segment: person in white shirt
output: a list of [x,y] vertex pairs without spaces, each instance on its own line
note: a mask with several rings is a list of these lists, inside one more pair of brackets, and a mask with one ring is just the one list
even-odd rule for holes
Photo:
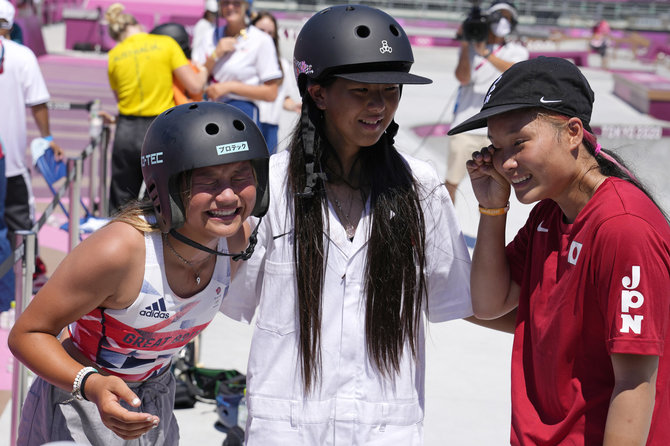
[[258,101],[260,128],[266,140],[270,153],[273,154],[277,152],[279,143],[278,136],[280,119],[282,110],[299,113],[301,109],[301,103],[294,76],[292,74],[293,69],[289,61],[279,55],[279,43],[278,26],[276,18],[269,11],[261,11],[254,14],[251,22],[254,26],[263,31],[272,37],[276,49],[284,76],[278,90],[277,98],[272,102],[262,101]]
[[[35,222],[34,199],[31,186],[30,174],[26,160],[27,136],[26,107],[30,109],[40,136],[46,140],[53,149],[58,160],[64,155],[62,149],[54,142],[50,131],[48,101],[50,97],[35,54],[27,47],[11,40],[9,36],[12,29],[15,13],[15,7],[6,0],[0,0],[0,103],[0,137],[3,143],[3,151],[5,158],[5,173],[7,184],[4,219],[7,226],[10,243],[14,245],[14,233],[19,230],[31,230]],[[44,263],[37,257],[37,267],[45,272]],[[0,310],[8,308],[9,300],[4,305],[0,304]],[[8,295],[13,296],[13,283]]]
[[245,0],[220,0],[220,15],[226,24],[213,30],[209,38],[205,38],[198,46],[193,48],[192,59],[196,62],[204,65],[214,80],[205,90],[208,100],[224,102],[239,108],[259,124],[258,108],[254,101],[275,101],[282,75],[274,44],[269,36],[247,22],[251,3]]
[[[518,19],[518,13],[513,3],[509,0],[495,0],[485,12],[488,28],[483,40],[473,40],[465,28],[461,27],[462,39],[458,63],[455,71],[455,75],[460,84],[456,101],[452,123],[452,128],[479,112],[490,84],[503,72],[517,62],[528,59],[529,55],[528,50],[519,42],[507,38],[515,30]],[[445,184],[454,202],[457,188],[466,173],[465,163],[470,158],[472,153],[490,144],[485,129],[478,129],[449,138],[447,168]]]
[[190,47],[193,48],[200,46],[203,39],[211,37],[211,35],[215,27],[216,18],[218,9],[218,4],[216,0],[206,0],[205,7],[205,11],[202,18],[197,21],[192,32],[192,39]]
[[295,43],[294,62],[303,106],[289,149],[270,157],[270,208],[258,228],[257,254],[239,270],[231,285],[229,305],[224,314],[248,322],[257,310],[247,373],[248,416],[246,437],[247,445],[420,445],[423,441],[424,393],[424,318],[436,323],[472,315],[469,293],[470,257],[453,208],[440,178],[430,165],[398,152],[393,143],[398,127],[394,120],[403,84],[427,84],[431,80],[408,72],[414,60],[409,40],[401,26],[389,15],[370,6],[334,6],[318,13],[305,23]]

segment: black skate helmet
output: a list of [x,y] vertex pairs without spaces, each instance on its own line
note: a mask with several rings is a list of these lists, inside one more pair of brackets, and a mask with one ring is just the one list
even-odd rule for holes
[[334,76],[364,83],[415,84],[427,84],[433,82],[429,79],[409,73],[410,68],[414,61],[413,54],[409,40],[403,29],[393,17],[378,9],[360,5],[344,5],[330,7],[318,12],[308,20],[302,28],[297,38],[294,50],[294,70],[301,94],[304,95],[308,79],[321,80]]
[[153,203],[159,226],[164,233],[171,232],[184,224],[185,212],[179,184],[177,184],[178,174],[197,168],[250,160],[256,176],[256,203],[250,215],[261,217],[266,213],[269,204],[268,177],[268,165],[269,155],[265,141],[259,129],[247,115],[233,106],[214,102],[197,102],[176,106],[157,116],[147,131],[141,151],[141,159],[142,171],[148,194]]
[[189,42],[189,36],[184,26],[177,23],[165,23],[155,27],[150,33],[151,34],[168,36],[173,38],[181,48],[187,58],[190,59],[191,55],[191,50]]

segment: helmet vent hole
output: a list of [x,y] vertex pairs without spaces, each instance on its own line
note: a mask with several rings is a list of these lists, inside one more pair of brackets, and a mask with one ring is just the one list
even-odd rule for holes
[[205,130],[208,135],[215,135],[219,133],[219,127],[217,124],[213,123],[210,123],[206,125]]
[[364,25],[362,25],[357,27],[355,31],[357,36],[362,38],[366,38],[370,36],[370,28]]
[[241,131],[245,130],[245,125],[242,121],[238,120],[234,120],[233,122],[233,126],[238,130]]
[[395,25],[391,24],[389,27],[390,31],[393,35],[397,37],[400,35],[400,31],[398,29]]
[[198,108],[198,105],[197,104],[193,104],[189,106],[189,109],[192,110]]

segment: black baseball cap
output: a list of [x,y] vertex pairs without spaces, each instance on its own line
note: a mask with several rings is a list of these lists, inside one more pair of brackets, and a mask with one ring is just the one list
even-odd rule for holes
[[448,136],[487,126],[487,118],[518,109],[540,107],[570,117],[579,117],[586,131],[593,132],[589,126],[594,99],[594,93],[585,77],[573,63],[561,58],[540,56],[532,59],[516,63],[502,74],[489,88],[480,112],[449,130]]

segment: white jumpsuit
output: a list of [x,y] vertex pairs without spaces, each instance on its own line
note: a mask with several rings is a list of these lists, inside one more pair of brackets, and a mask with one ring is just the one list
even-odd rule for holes
[[[293,260],[292,205],[287,201],[286,184],[289,151],[270,157],[270,209],[260,224],[258,245],[253,256],[238,272],[233,281],[224,313],[236,319],[249,322],[258,308],[247,373],[248,410],[247,437],[249,446],[262,445],[421,445],[423,440],[422,427],[424,412],[424,335],[422,326],[417,361],[413,360],[407,345],[400,364],[400,373],[393,379],[383,378],[369,362],[365,344],[365,314],[364,272],[368,236],[371,220],[369,200],[361,217],[354,239],[350,242],[331,204],[324,216],[324,228],[327,218],[331,232],[324,235],[328,256],[323,288],[321,342],[322,375],[319,385],[308,395],[304,395],[297,350],[298,335],[297,326],[295,264]],[[426,271],[429,321],[436,322],[465,317],[472,314],[469,289],[470,257],[447,192],[433,168],[426,163],[404,156],[420,186],[419,192],[426,222]]]

